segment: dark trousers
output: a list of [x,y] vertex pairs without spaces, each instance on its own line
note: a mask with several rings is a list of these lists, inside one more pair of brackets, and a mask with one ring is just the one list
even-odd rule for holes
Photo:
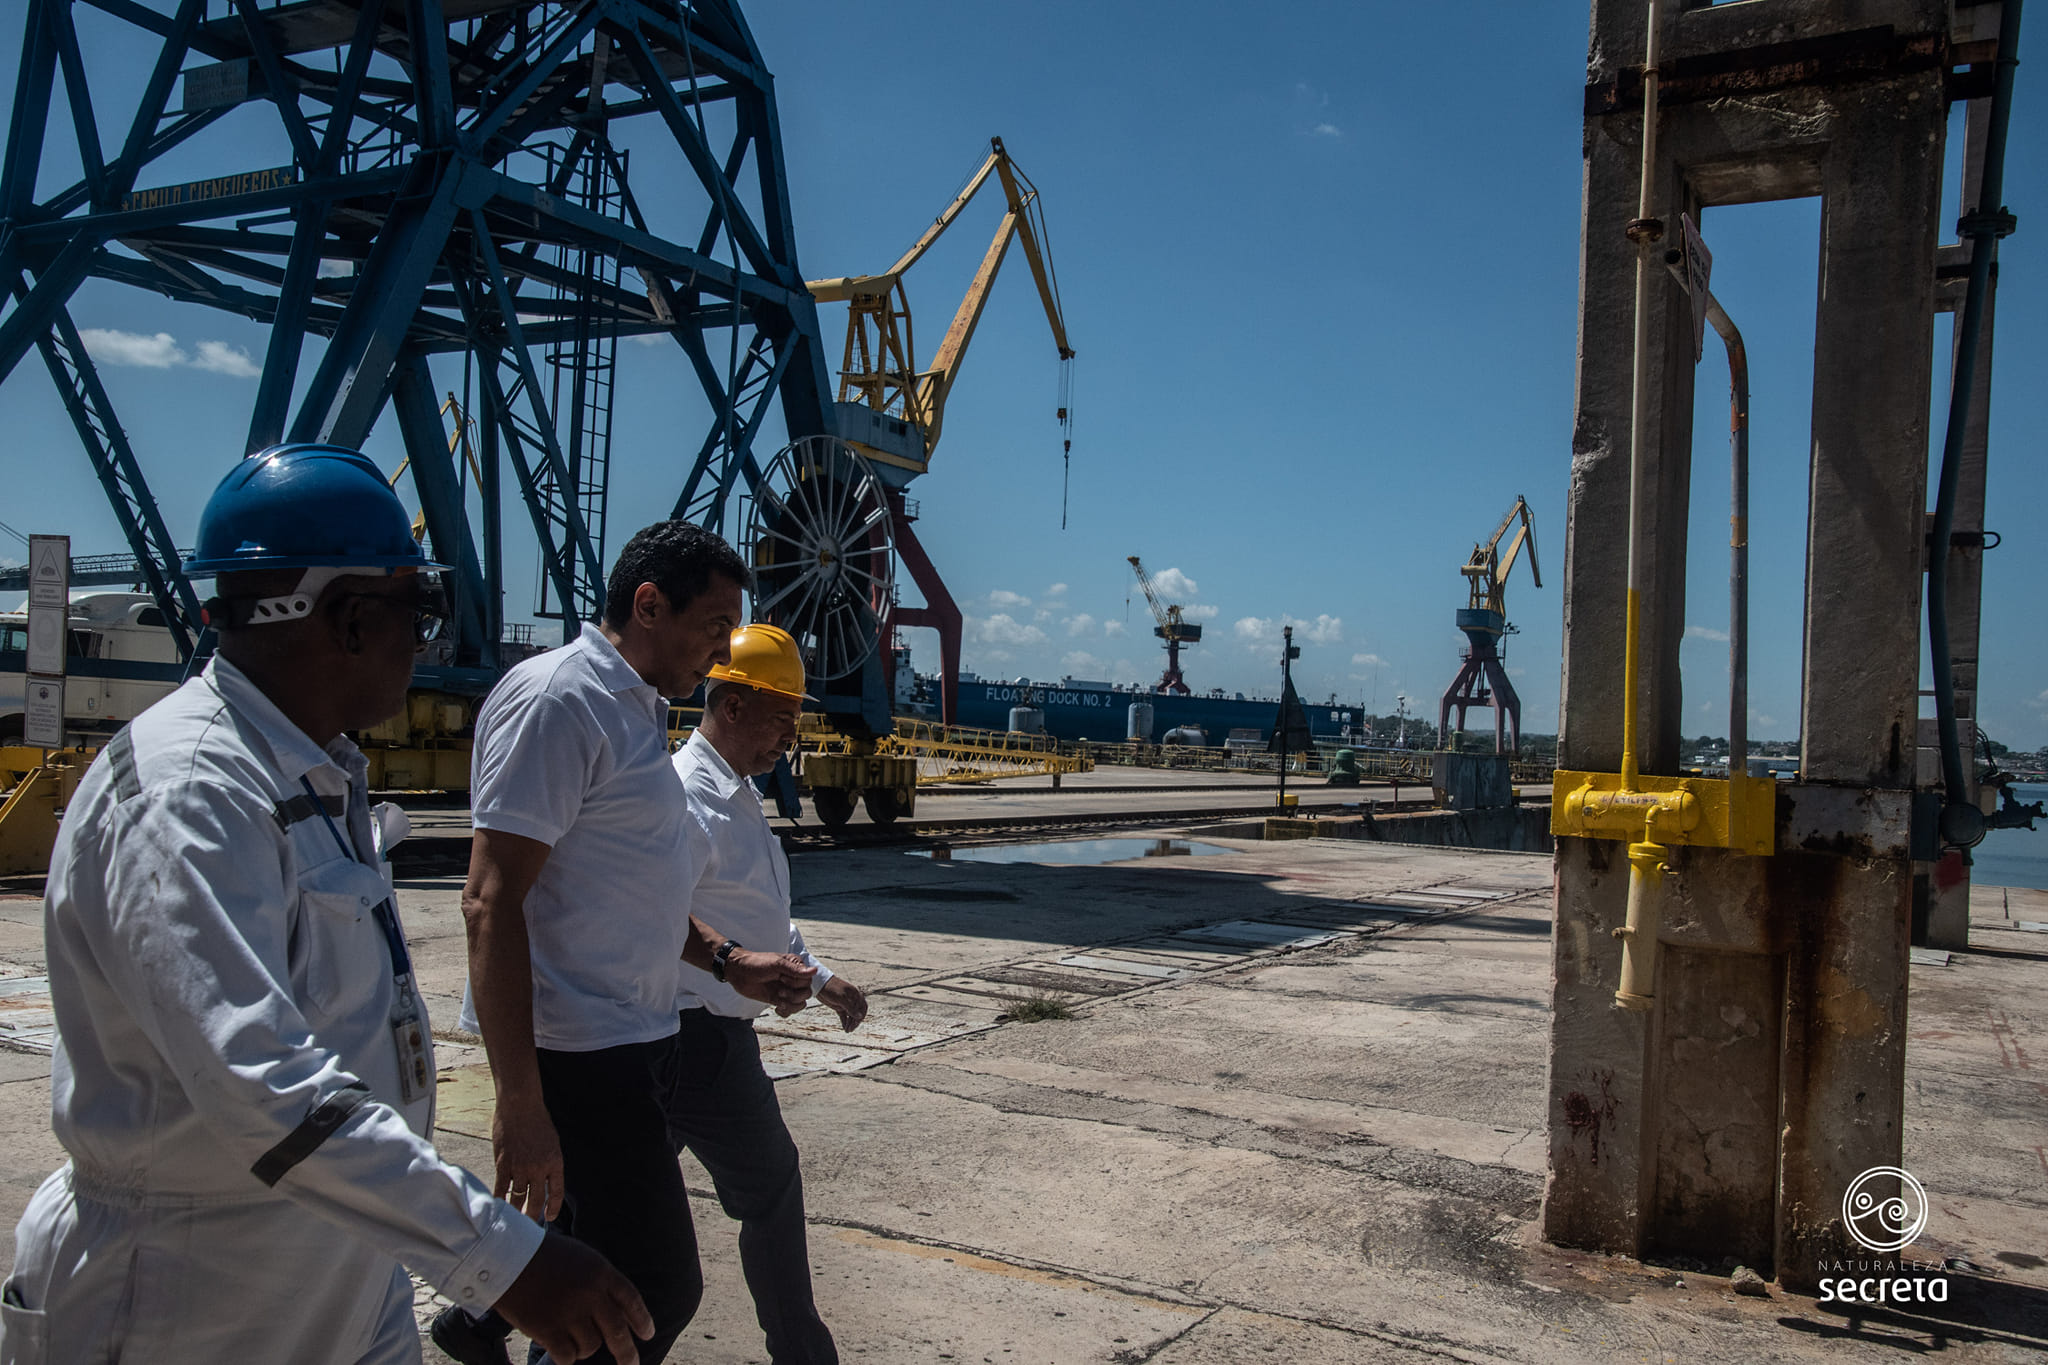
[[774,1365],[836,1365],[838,1357],[832,1337],[817,1313],[812,1292],[798,1151],[781,1116],[772,1081],[765,1074],[752,1021],[722,1017],[700,1008],[681,1012],[667,1103],[671,1158],[686,1147],[710,1173],[724,1213],[740,1223],[739,1249],[743,1272]]
[[[656,1325],[655,1336],[638,1347],[641,1362],[660,1362],[695,1313],[702,1297],[703,1283],[687,1196],[669,1131],[665,1105],[674,1068],[676,1040],[667,1040],[580,1053],[537,1050],[543,1095],[564,1155],[565,1199],[552,1227],[600,1251],[638,1289]],[[588,1360],[608,1364],[613,1356],[602,1347]],[[536,1347],[529,1362],[547,1359]]]

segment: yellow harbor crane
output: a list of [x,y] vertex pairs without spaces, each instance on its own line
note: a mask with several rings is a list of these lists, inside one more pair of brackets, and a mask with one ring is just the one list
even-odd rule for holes
[[[946,401],[1012,239],[1022,245],[1063,363],[1072,360],[1056,283],[1045,252],[1037,189],[1012,160],[999,137],[991,139],[989,154],[963,188],[894,265],[882,273],[810,281],[806,286],[817,302],[848,302],[849,314],[839,393],[840,432],[868,459],[915,475],[925,471],[940,439]],[[903,278],[994,176],[1002,185],[1007,209],[929,368],[917,367],[912,318]],[[1069,419],[1064,401],[1058,412],[1063,426]]]
[[[1496,752],[1513,752],[1519,749],[1519,699],[1502,665],[1499,643],[1503,635],[1512,631],[1505,614],[1505,583],[1526,542],[1531,574],[1537,587],[1541,587],[1532,515],[1524,497],[1519,496],[1489,540],[1476,545],[1460,572],[1468,581],[1469,605],[1457,612],[1457,625],[1471,644],[1459,672],[1443,695],[1440,707],[1439,740],[1449,747],[1451,712],[1456,709],[1459,730],[1463,730],[1467,708],[1476,706],[1494,709]],[[1503,556],[1499,544],[1519,517],[1521,525]]]

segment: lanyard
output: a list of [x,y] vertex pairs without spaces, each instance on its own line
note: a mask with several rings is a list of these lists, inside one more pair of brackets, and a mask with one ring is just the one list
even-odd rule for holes
[[[411,968],[408,948],[398,926],[392,900],[388,897],[377,904],[373,913],[384,935],[392,963],[394,978],[409,988],[400,991],[401,999],[409,999]],[[356,852],[344,837],[308,778],[302,776],[301,783],[343,854],[352,861],[360,862]]]

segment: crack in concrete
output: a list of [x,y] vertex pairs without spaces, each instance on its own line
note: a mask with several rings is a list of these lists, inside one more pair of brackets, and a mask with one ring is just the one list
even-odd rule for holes
[[1513,1357],[1436,1332],[1405,1332],[1380,1323],[1371,1328],[1306,1314],[1293,1313],[1226,1297],[1146,1282],[912,1233],[860,1220],[810,1215],[806,1221],[811,1225],[856,1231],[881,1241],[951,1252],[1057,1281],[1062,1280],[1090,1289],[1139,1300],[1158,1307],[1199,1310],[1200,1315],[1185,1328],[1143,1351],[1122,1351],[1112,1358],[1121,1365],[1143,1365],[1226,1309],[1330,1331],[1426,1355],[1478,1365]]
[[[1293,1130],[1276,1129],[1226,1115],[1216,1115],[1159,1101],[1129,1101],[1012,1081],[989,1093],[975,1095],[934,1083],[910,1071],[882,1072],[878,1069],[853,1074],[855,1079],[941,1094],[1003,1113],[1108,1125],[1213,1149],[1256,1153],[1277,1159],[1331,1166],[1405,1188],[1503,1204],[1539,1200],[1543,1181],[1511,1167],[1482,1165],[1442,1154],[1372,1141],[1340,1144],[1333,1153],[1290,1138]],[[1198,1126],[1226,1125],[1230,1131],[1209,1135],[1126,1111],[1141,1107],[1208,1122]],[[1058,1106],[1025,1102],[1041,1093],[1092,1102],[1115,1114],[1075,1112],[1084,1105]]]

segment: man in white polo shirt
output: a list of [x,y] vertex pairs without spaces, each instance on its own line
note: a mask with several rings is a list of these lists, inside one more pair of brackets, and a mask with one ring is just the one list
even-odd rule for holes
[[[691,1219],[665,1116],[683,957],[709,966],[721,939],[689,915],[694,846],[684,837],[682,785],[668,759],[665,696],[687,696],[727,653],[749,571],[728,544],[703,528],[671,520],[643,529],[626,544],[609,578],[604,624],[584,626],[580,639],[512,668],[487,699],[476,724],[472,782],[474,841],[463,905],[469,936],[470,981],[463,1022],[484,1037],[497,1097],[492,1133],[497,1193],[600,1251],[639,1289],[656,1326],[640,1358],[659,1362],[695,1311],[703,1289]],[[728,953],[722,969],[738,991],[773,1005],[801,1006],[812,974],[773,952]],[[482,1324],[444,1313],[434,1339],[461,1360],[504,1358],[498,1341],[479,1340]]]
[[753,1024],[762,1007],[735,990],[728,964],[746,945],[788,955],[813,972],[813,990],[849,1032],[860,1025],[868,1008],[862,991],[818,962],[792,920],[788,862],[750,778],[770,771],[794,741],[804,690],[804,668],[795,640],[773,625],[752,624],[732,634],[730,659],[710,669],[703,722],[673,760],[689,799],[689,834],[696,842],[692,913],[722,936],[710,972],[686,964],[681,971],[679,1044],[669,1102],[669,1125],[678,1149],[687,1147],[710,1172],[724,1211],[739,1223],[742,1267],[774,1365],[832,1365],[838,1358],[832,1338],[816,1311],[811,1285],[798,1153],[762,1065]]

